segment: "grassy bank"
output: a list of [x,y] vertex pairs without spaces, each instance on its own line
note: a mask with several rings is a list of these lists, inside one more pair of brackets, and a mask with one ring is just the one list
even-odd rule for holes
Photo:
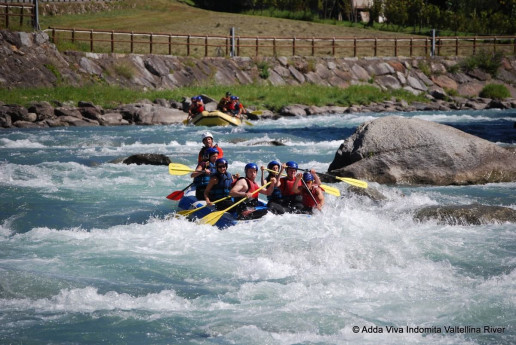
[[35,101],[47,101],[70,102],[76,105],[78,101],[89,101],[108,109],[123,104],[133,103],[143,99],[147,99],[153,101],[158,98],[170,99],[181,101],[183,97],[189,97],[200,94],[204,94],[218,100],[228,91],[240,97],[244,105],[262,109],[266,108],[277,112],[283,106],[291,104],[300,104],[320,106],[329,105],[347,106],[360,104],[365,105],[375,102],[385,101],[393,98],[410,102],[415,101],[428,101],[422,96],[415,96],[405,90],[387,91],[382,91],[376,87],[369,85],[361,85],[351,86],[345,89],[334,87],[328,87],[309,84],[301,86],[285,86],[277,87],[257,85],[232,86],[185,87],[172,90],[163,90],[159,91],[153,90],[144,92],[136,90],[100,85],[80,87],[81,88],[64,87],[29,89],[0,89],[0,101],[9,104],[17,104],[26,106]]

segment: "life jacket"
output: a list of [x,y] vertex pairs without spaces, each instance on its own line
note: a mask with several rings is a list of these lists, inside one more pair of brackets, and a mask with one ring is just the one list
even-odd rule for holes
[[216,170],[214,163],[207,161],[209,162],[205,162],[205,169],[209,169],[210,170],[210,174],[209,175],[205,174],[201,174],[197,176],[193,179],[194,184],[198,189],[201,188],[205,188],[208,184],[211,176]]
[[[275,186],[271,195],[268,195],[267,198],[269,201],[273,201],[282,199],[282,193],[279,187]],[[270,182],[271,176],[268,176],[266,179],[267,182]]]
[[204,105],[202,104],[197,104],[192,107],[191,112],[196,115],[204,111]]
[[[294,184],[296,180],[294,179],[290,180],[289,181],[287,177],[282,177],[281,180],[280,190],[283,197],[295,195],[294,191],[293,193],[292,191],[292,187]],[[299,181],[297,186],[301,185],[301,181]]]
[[233,115],[237,115],[240,111],[240,110],[243,106],[238,102],[234,103],[231,103],[228,107],[228,108]]
[[[252,181],[245,177],[241,177],[237,179],[233,185],[236,184],[237,181],[244,179],[246,180],[248,188],[245,193],[252,193],[260,188],[260,187],[256,182]],[[255,193],[250,199],[258,199],[259,193]],[[237,201],[243,198],[244,197],[239,197],[234,199]]]
[[209,196],[211,200],[217,200],[228,196],[233,182],[233,178],[230,172],[221,173],[217,171],[210,176],[218,178],[218,183],[213,186],[210,192]]
[[320,202],[317,198],[316,190],[318,189],[325,190],[321,187],[316,185],[313,185],[309,192],[306,187],[303,187],[302,190],[301,194],[303,199],[303,205],[306,207],[312,208],[317,206],[317,205],[314,200],[314,198],[319,202]]
[[[206,146],[203,146],[200,151],[198,157],[198,164],[202,163],[201,162],[209,160],[209,156],[207,152],[206,154]],[[219,151],[218,158],[223,158],[223,152],[222,148],[218,147],[218,144],[216,144],[212,146],[217,149]]]

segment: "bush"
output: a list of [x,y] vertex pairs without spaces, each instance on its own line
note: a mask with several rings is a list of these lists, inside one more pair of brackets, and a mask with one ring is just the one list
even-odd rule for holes
[[508,98],[511,96],[509,91],[505,85],[499,84],[489,84],[484,87],[480,93],[480,97],[486,98],[497,99],[503,99]]
[[479,68],[484,71],[492,75],[492,76],[496,76],[498,69],[501,65],[503,54],[502,52],[497,52],[493,53],[483,50],[481,50],[478,54],[470,56],[461,62],[461,68],[466,71],[470,71],[476,68]]

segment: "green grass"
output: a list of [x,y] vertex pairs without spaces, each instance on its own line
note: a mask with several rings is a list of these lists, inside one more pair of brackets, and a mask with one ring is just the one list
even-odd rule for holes
[[69,102],[76,104],[80,101],[90,101],[107,109],[145,99],[153,101],[158,98],[172,99],[180,102],[183,97],[188,97],[199,94],[204,94],[218,100],[227,90],[240,97],[244,105],[262,109],[266,108],[275,111],[288,104],[300,104],[320,106],[330,105],[347,106],[358,104],[366,105],[372,102],[379,102],[392,99],[403,99],[409,102],[416,101],[428,101],[422,96],[415,96],[408,92],[400,90],[390,92],[382,91],[378,88],[370,85],[355,85],[344,89],[336,87],[328,87],[309,84],[301,86],[287,86],[275,87],[260,85],[218,86],[207,86],[185,87],[172,90],[153,90],[145,92],[123,88],[103,85],[87,86],[78,88],[62,86],[53,88],[19,89],[12,90],[0,89],[0,101],[9,104],[18,104],[26,106],[35,101],[50,101]]

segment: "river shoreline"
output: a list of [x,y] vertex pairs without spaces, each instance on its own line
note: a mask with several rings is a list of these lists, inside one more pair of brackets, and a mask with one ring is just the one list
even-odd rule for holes
[[[181,102],[173,100],[158,99],[153,102],[146,100],[136,103],[123,105],[113,109],[105,109],[90,102],[80,102],[76,105],[58,103],[54,106],[49,102],[36,102],[28,107],[0,103],[0,128],[39,128],[77,126],[155,125],[165,125],[181,123],[186,119],[188,103],[185,99]],[[257,112],[253,108],[249,108],[248,120],[271,119],[277,119],[286,116],[305,116],[331,114],[360,113],[374,112],[379,113],[426,111],[480,110],[489,109],[516,109],[516,99],[497,100],[477,97],[473,98],[454,97],[447,100],[435,99],[430,103],[417,102],[409,104],[405,101],[390,100],[383,102],[376,102],[365,105],[353,105],[349,107],[335,106],[319,106],[296,104],[285,106],[278,112],[273,112],[269,110],[261,110]],[[216,102],[204,95],[207,110],[215,110]]]

